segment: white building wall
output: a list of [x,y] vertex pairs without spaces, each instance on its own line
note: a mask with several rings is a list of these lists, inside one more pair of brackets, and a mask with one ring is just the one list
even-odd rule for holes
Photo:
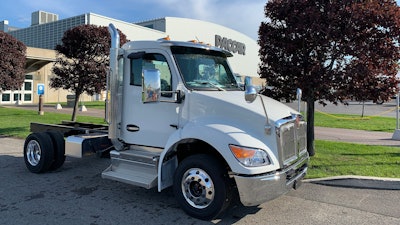
[[[183,41],[196,40],[207,43],[215,46],[215,34],[238,42],[244,43],[246,47],[245,55],[233,53],[233,57],[229,58],[229,62],[234,72],[244,76],[248,76],[259,77],[257,72],[259,60],[258,53],[259,47],[255,40],[246,35],[232,29],[216,24],[204,21],[192,19],[172,17],[167,17],[150,21],[149,22],[155,24],[159,30],[161,25],[165,25],[165,32],[114,19],[91,13],[87,13],[88,24],[92,24],[102,26],[107,26],[112,23],[126,35],[128,39],[132,41],[145,40],[156,40],[167,36],[168,34],[172,41]],[[141,24],[147,24],[146,22]]]
[[184,18],[166,17],[166,33],[170,36],[171,40],[187,41],[192,40],[198,40],[215,46],[215,34],[238,42],[244,43],[246,47],[245,55],[233,53],[233,57],[229,58],[230,65],[235,73],[238,73],[243,76],[248,76],[259,77],[257,71],[260,60],[258,54],[259,47],[256,41],[246,35],[232,29],[216,24],[204,21]]

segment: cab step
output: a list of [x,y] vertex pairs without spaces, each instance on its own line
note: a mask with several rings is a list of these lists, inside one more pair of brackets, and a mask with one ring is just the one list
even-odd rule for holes
[[143,187],[149,189],[157,186],[157,175],[158,173],[157,168],[159,156],[159,153],[155,152],[148,151],[142,150],[136,150],[116,151],[114,150],[110,152],[111,161],[111,165],[107,169],[102,172],[102,178],[109,179],[133,185]]

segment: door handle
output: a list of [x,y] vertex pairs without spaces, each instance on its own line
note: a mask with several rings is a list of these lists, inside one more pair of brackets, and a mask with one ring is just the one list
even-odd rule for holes
[[132,124],[128,124],[126,127],[126,130],[130,132],[137,132],[141,129],[137,126]]

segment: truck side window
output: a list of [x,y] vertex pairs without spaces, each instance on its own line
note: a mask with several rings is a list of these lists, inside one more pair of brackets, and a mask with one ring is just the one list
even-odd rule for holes
[[[143,57],[134,59],[131,60],[131,72],[130,83],[131,85],[140,86],[142,85],[142,71],[145,69],[158,69],[161,74],[161,91],[172,91],[172,78],[169,66],[166,59],[163,55],[156,53],[148,53],[143,55]],[[168,93],[165,93],[161,95],[164,97],[172,97],[172,94]]]

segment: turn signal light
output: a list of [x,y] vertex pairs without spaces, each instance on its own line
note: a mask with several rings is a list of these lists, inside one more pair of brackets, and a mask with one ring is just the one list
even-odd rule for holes
[[262,150],[263,149],[245,147],[241,146],[233,145],[229,145],[230,150],[238,161],[245,166],[250,167],[263,166],[272,164],[271,163],[271,161],[266,151]]

